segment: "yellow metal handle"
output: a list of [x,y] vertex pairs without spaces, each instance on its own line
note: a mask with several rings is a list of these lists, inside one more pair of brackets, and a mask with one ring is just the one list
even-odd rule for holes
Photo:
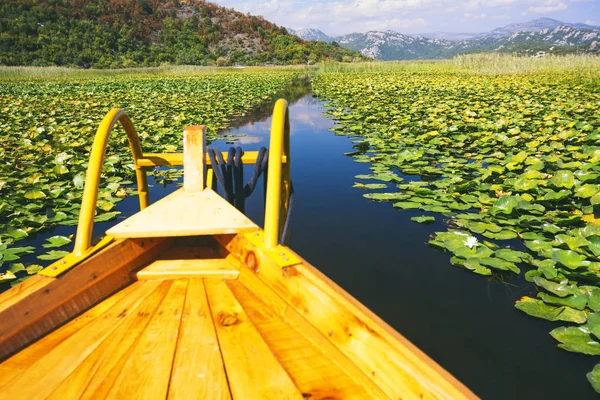
[[[269,151],[268,176],[266,192],[265,211],[265,222],[264,226],[265,236],[265,244],[268,249],[273,248],[279,244],[279,235],[285,223],[285,219],[289,205],[290,181],[290,167],[291,163],[290,150],[290,127],[287,101],[283,99],[279,99],[276,103],[274,108],[271,127]],[[283,156],[286,156],[286,162],[282,163]],[[284,218],[279,218],[282,214]]]
[[138,159],[144,158],[138,135],[133,126],[128,116],[123,110],[114,108],[103,119],[96,133],[92,147],[89,163],[87,171],[74,248],[73,253],[75,257],[81,256],[90,249],[99,185],[108,137],[116,122],[120,122],[126,132],[134,160],[136,173],[140,205],[141,210],[148,206],[148,188],[146,172],[138,163]]

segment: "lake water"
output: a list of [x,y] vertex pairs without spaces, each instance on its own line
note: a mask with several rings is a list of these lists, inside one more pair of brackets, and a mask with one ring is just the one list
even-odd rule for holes
[[[352,138],[335,136],[330,130],[335,124],[325,117],[323,102],[306,93],[306,87],[285,94],[290,102],[292,175],[295,192],[290,247],[336,282],[483,398],[490,399],[592,399],[597,397],[584,376],[596,364],[593,357],[570,353],[556,347],[557,342],[548,334],[557,324],[531,318],[513,307],[515,300],[525,295],[535,296],[534,286],[517,277],[505,282],[479,276],[450,265],[448,253],[430,247],[426,242],[433,232],[447,230],[443,217],[437,215],[435,224],[423,225],[410,221],[411,216],[427,214],[421,211],[398,211],[389,203],[379,203],[364,199],[362,189],[352,188],[355,175],[369,173],[369,164],[354,162],[346,153],[354,151]],[[272,104],[267,105],[234,122],[235,128],[225,132],[239,138],[238,142],[246,151],[257,150],[268,142]],[[253,196],[247,200],[247,214],[262,226],[264,201],[261,179]],[[130,197],[116,205],[125,217],[138,210],[137,197]],[[38,236],[33,244],[43,243],[46,237],[58,234],[65,235],[74,233],[75,227],[60,227]],[[178,188],[175,184],[164,187],[154,184],[150,192],[153,201]],[[100,235],[116,221],[96,224],[95,234]],[[223,139],[210,144],[225,150],[231,145]],[[253,166],[245,167],[245,178],[250,178]]]

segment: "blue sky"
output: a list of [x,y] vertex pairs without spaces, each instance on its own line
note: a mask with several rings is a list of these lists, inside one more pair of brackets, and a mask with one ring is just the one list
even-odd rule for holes
[[515,22],[522,22],[541,17],[547,17],[567,22],[583,22],[594,25],[600,25],[600,0],[318,0],[314,1],[300,0],[262,0],[254,1],[232,0],[210,0],[216,3],[246,13],[263,16],[268,20],[283,26],[295,29],[316,28],[332,36],[355,32],[365,32],[369,30],[393,30],[403,33],[414,33],[439,31],[456,32],[482,32]]

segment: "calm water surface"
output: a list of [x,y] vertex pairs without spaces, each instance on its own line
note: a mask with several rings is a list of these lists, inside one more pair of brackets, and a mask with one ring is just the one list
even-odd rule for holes
[[[584,375],[596,364],[593,357],[569,353],[558,348],[549,331],[559,325],[527,316],[513,307],[514,301],[524,295],[535,295],[535,288],[519,277],[504,283],[476,275],[451,265],[448,253],[431,248],[426,242],[433,232],[446,229],[444,218],[438,215],[433,225],[422,225],[410,221],[410,216],[428,214],[421,211],[397,211],[388,203],[372,202],[362,197],[363,191],[352,187],[355,175],[369,173],[369,164],[357,163],[343,153],[354,151],[352,138],[335,136],[330,130],[335,123],[324,117],[324,104],[311,95],[289,94],[291,123],[292,174],[295,196],[291,225],[291,247],[391,325],[484,399],[592,399],[596,397]],[[238,143],[248,152],[267,145],[272,105],[268,105],[237,121],[227,134],[239,137]],[[261,226],[264,216],[261,180],[254,195],[247,202],[247,214]],[[138,210],[137,197],[130,197],[117,205],[125,217]],[[164,187],[154,184],[150,196],[154,201],[176,189],[174,184]],[[75,227],[60,227],[35,239],[38,244],[53,234],[73,234]],[[96,224],[95,233],[100,235],[116,221]],[[226,150],[231,144],[222,139],[211,144]],[[245,178],[250,178],[253,167],[245,168]]]

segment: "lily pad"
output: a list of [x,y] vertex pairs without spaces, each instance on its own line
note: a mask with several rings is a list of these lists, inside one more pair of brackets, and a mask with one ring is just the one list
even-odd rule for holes
[[495,257],[503,259],[503,260],[515,263],[524,262],[522,261],[528,260],[532,258],[530,254],[523,252],[510,249],[499,249],[494,252]]
[[367,184],[356,183],[352,186],[356,188],[367,189],[384,189],[388,187],[388,185],[386,184],[375,184],[377,183]]
[[568,284],[568,282],[563,282],[559,283],[550,281],[541,277],[537,277],[533,279],[535,284],[560,297],[565,297],[572,294],[579,294],[579,290],[575,287]]
[[584,312],[566,306],[556,307],[545,304],[543,301],[526,297],[524,297],[515,303],[515,307],[531,316],[552,321],[563,321],[579,323],[580,324],[585,323],[587,318]]
[[0,273],[0,282],[4,282],[11,281],[16,279],[16,277],[13,272],[9,271],[7,271],[3,273]]
[[569,189],[573,187],[575,183],[575,177],[571,171],[565,170],[559,170],[561,171],[556,171],[550,181],[551,184],[556,187]]
[[592,338],[586,331],[585,329],[578,327],[559,327],[550,332],[550,333],[556,340],[560,342],[559,347],[560,347],[568,351],[592,355],[600,355],[600,343]]
[[587,373],[586,376],[588,380],[591,384],[594,389],[597,393],[600,393],[600,364],[596,364],[596,365],[591,372]]
[[538,297],[546,303],[549,304],[563,306],[567,306],[573,308],[577,310],[582,310],[586,308],[587,302],[587,296],[582,294],[569,296],[561,298],[562,297],[556,297],[542,292],[538,293]]
[[480,264],[496,269],[501,270],[507,271],[511,271],[517,274],[520,273],[520,269],[513,263],[499,258],[484,258],[479,260]]
[[435,217],[431,216],[414,216],[416,217],[411,217],[411,220],[415,222],[425,224],[429,224],[435,222]]
[[43,260],[56,260],[60,259],[71,253],[64,251],[56,250],[52,250],[44,254],[38,256],[37,258]]
[[33,200],[41,199],[46,198],[46,194],[43,191],[39,190],[30,190],[26,192],[25,192],[24,196],[26,199]]
[[580,286],[580,291],[587,296],[588,300],[588,307],[595,312],[600,312],[600,288],[593,286]]
[[581,267],[585,265],[586,257],[571,250],[567,250],[555,249],[552,254],[552,260],[553,260],[571,269],[576,269]]
[[54,236],[47,239],[48,243],[43,245],[43,247],[48,248],[52,248],[61,247],[71,243],[72,241],[68,238],[64,236]]

